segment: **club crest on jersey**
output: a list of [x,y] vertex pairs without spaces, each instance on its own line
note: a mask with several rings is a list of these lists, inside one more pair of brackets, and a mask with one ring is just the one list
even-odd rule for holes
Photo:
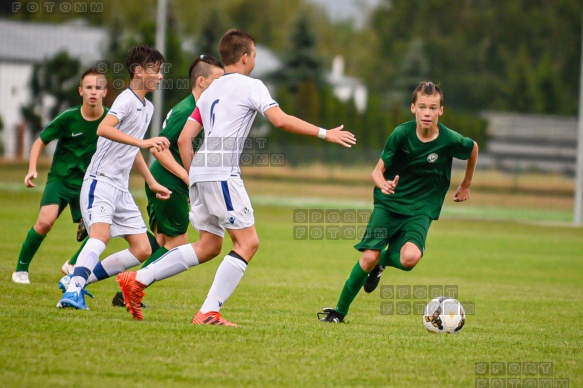
[[438,155],[435,153],[430,154],[427,158],[427,160],[429,163],[433,163],[438,159]]

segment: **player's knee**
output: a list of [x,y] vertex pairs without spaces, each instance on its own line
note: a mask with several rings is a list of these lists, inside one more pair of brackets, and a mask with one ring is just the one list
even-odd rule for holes
[[54,224],[55,220],[45,219],[38,219],[34,228],[40,235],[46,235],[52,228]]
[[256,253],[259,247],[259,240],[258,236],[255,236],[255,237],[249,240],[246,245],[247,245],[246,250],[252,254],[252,256]]
[[218,256],[221,252],[222,248],[222,245],[220,244],[213,244],[215,245],[210,245],[207,247],[208,251],[208,255],[213,258]]
[[141,262],[145,261],[147,258],[151,256],[152,252],[151,246],[149,244],[141,244],[135,248],[132,252],[137,259]]
[[380,256],[377,252],[373,251],[368,251],[367,249],[362,255],[360,260],[360,264],[363,270],[367,272],[368,272],[372,271],[377,264],[378,264]]
[[416,252],[413,250],[407,250],[401,254],[401,263],[403,267],[407,269],[411,269],[415,267],[421,258],[421,254],[420,252]]
[[243,242],[239,242],[238,247],[234,247],[235,252],[241,252],[241,255],[249,262],[253,257],[257,251],[259,247],[259,239],[257,235],[253,237],[248,239]]

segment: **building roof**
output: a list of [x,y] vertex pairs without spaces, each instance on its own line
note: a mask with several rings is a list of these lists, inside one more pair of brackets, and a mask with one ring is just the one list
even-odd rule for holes
[[82,64],[86,65],[101,59],[108,40],[107,31],[102,28],[88,26],[78,21],[61,24],[15,21],[0,19],[0,61],[39,63],[61,51],[65,51],[72,57],[79,58]]

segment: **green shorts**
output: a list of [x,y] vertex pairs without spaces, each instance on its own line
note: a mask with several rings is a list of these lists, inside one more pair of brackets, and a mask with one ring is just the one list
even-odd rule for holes
[[388,245],[388,249],[389,255],[393,253],[399,253],[403,245],[407,242],[414,243],[420,250],[423,253],[425,249],[425,242],[432,219],[426,215],[407,216],[394,213],[376,206],[373,210],[364,235],[361,241],[354,247],[361,252],[368,249],[380,251]]
[[189,223],[189,211],[188,196],[177,191],[173,191],[169,199],[163,200],[156,198],[156,194],[146,186],[146,194],[148,201],[147,210],[149,218],[149,225],[151,230],[165,235],[171,237],[179,236],[187,232]]
[[82,217],[79,200],[81,188],[73,188],[68,186],[61,181],[57,180],[50,180],[46,183],[40,204],[41,207],[48,205],[58,205],[59,207],[58,215],[60,215],[67,205],[69,205],[73,222],[81,222]]

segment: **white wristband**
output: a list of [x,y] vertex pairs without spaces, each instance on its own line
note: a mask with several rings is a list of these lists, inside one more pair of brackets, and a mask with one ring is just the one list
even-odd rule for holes
[[324,140],[326,137],[326,133],[327,133],[326,129],[322,128],[319,128],[319,131],[317,137]]

